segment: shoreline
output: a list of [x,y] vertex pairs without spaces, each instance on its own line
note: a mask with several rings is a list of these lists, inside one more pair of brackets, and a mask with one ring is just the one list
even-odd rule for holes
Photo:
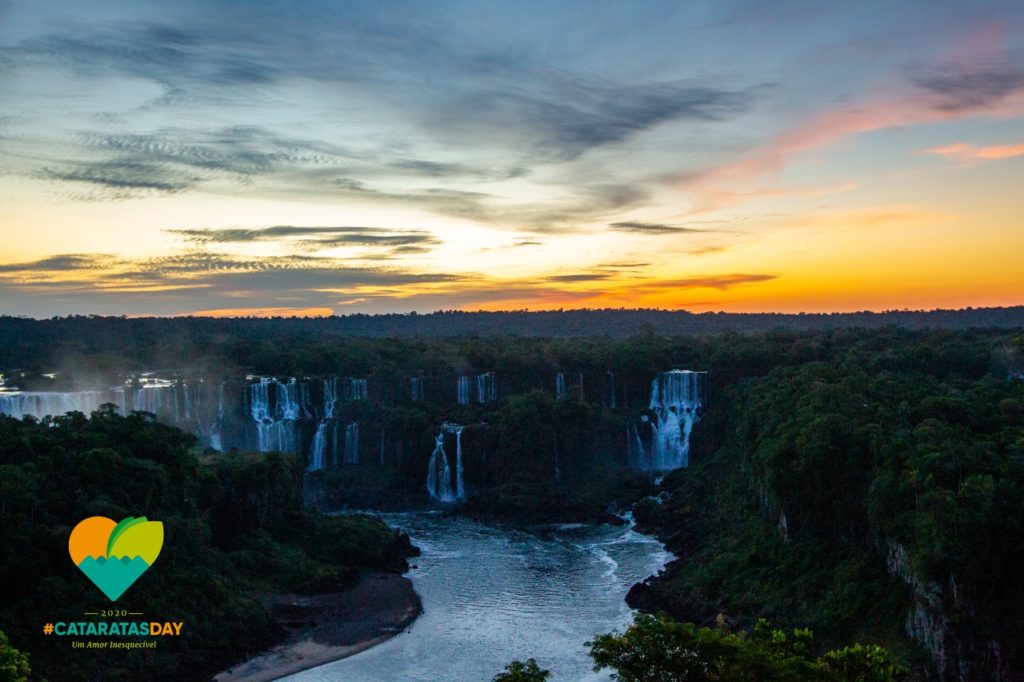
[[276,595],[270,606],[274,618],[282,625],[293,630],[288,640],[214,675],[213,682],[266,682],[354,655],[405,631],[422,612],[422,606],[409,578],[394,573],[372,572],[364,575],[355,586],[344,592],[321,595]]

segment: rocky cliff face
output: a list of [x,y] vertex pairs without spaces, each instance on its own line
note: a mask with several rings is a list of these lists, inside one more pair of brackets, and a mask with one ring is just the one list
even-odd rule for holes
[[887,565],[890,573],[900,578],[912,592],[913,604],[907,615],[905,625],[907,634],[930,654],[940,679],[961,682],[1019,682],[1024,679],[1024,671],[1017,669],[1013,662],[1020,659],[1023,634],[1014,642],[1002,642],[984,635],[976,626],[977,612],[969,593],[951,574],[945,582],[926,580],[919,577],[911,567],[905,548],[899,543],[891,541],[887,543]]

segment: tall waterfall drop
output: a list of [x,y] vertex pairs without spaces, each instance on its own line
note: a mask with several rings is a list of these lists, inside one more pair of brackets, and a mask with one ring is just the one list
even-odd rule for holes
[[464,483],[463,455],[462,451],[461,436],[463,429],[462,425],[454,426],[456,437],[456,456],[457,460],[456,469],[456,499],[461,500],[465,498]]
[[485,372],[474,376],[466,375],[459,377],[457,387],[457,397],[459,405],[469,405],[474,400],[474,384],[475,390],[476,402],[482,404],[493,402],[497,400],[497,380],[495,372]]
[[307,472],[321,471],[324,467],[324,455],[326,444],[326,431],[329,426],[329,422],[325,420],[318,425],[311,447],[310,456],[310,462],[307,469]]
[[449,502],[453,501],[451,490],[451,473],[447,455],[444,449],[444,441],[445,433],[443,428],[435,438],[435,447],[429,460],[426,486],[429,494],[432,499],[444,502]]
[[296,452],[298,448],[295,435],[295,424],[297,420],[312,417],[309,408],[309,391],[307,382],[298,382],[293,378],[285,384],[271,377],[260,377],[258,382],[251,383],[249,390],[250,415],[255,423],[257,432],[257,451],[262,452],[276,451],[287,452]]
[[343,398],[347,401],[364,400],[368,399],[368,379],[350,378],[343,379]]
[[347,464],[358,464],[360,459],[359,450],[359,425],[355,422],[351,422],[346,426],[345,435],[343,457],[343,462]]
[[555,391],[556,399],[564,399],[566,394],[566,389],[565,376],[563,372],[558,372],[555,381]]
[[673,370],[659,374],[653,379],[650,406],[653,416],[651,420],[652,441],[650,451],[644,451],[642,443],[637,439],[639,450],[636,454],[638,467],[650,471],[666,471],[689,466],[689,439],[694,423],[698,420],[706,389],[706,372],[695,372],[687,370]]
[[[445,422],[435,439],[435,447],[429,460],[426,487],[431,498],[441,502],[449,503],[465,499],[463,456],[461,437],[464,426]],[[453,433],[456,437],[456,465],[454,491],[452,481],[452,473],[447,454],[444,448],[444,441],[446,433]]]
[[497,399],[497,380],[494,372],[488,372],[477,375],[476,381],[477,383],[477,392],[478,402],[482,404],[492,402]]
[[423,381],[421,377],[410,377],[410,399],[415,402],[424,400],[423,385]]
[[338,381],[337,377],[322,380],[323,384],[324,419],[333,418],[336,405],[338,401]]
[[468,405],[470,402],[470,376],[460,376],[458,380],[457,389],[457,396],[458,404],[463,405]]

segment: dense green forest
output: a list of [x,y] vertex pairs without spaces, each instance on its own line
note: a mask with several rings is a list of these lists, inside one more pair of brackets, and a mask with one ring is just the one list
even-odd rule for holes
[[[376,519],[363,516],[328,517],[302,510],[301,496],[302,467],[294,457],[285,455],[201,456],[194,453],[194,437],[137,414],[126,418],[101,410],[90,419],[78,412],[51,419],[17,421],[0,415],[0,543],[5,549],[0,556],[0,626],[13,646],[29,654],[29,664],[41,680],[164,680],[207,679],[211,674],[276,642],[283,634],[267,613],[261,598],[273,592],[326,592],[346,588],[365,570],[403,571],[412,549],[407,540]],[[44,622],[88,620],[83,614],[112,606],[78,570],[68,556],[68,537],[74,525],[92,514],[118,519],[141,514],[165,524],[164,549],[155,565],[115,604],[118,609],[143,612],[142,619],[184,621],[182,636],[163,638],[157,649],[134,651],[130,656],[98,655],[70,649],[69,639],[41,634]]]
[[[305,477],[306,502],[321,508],[423,506],[426,465],[439,425],[446,420],[463,424],[468,499],[459,512],[514,522],[602,520],[649,495],[634,511],[642,529],[658,534],[679,557],[664,575],[632,590],[630,603],[652,613],[663,611],[682,621],[749,631],[762,616],[785,628],[812,627],[821,647],[839,648],[855,641],[881,643],[904,665],[950,680],[1021,679],[1024,583],[1017,568],[1024,562],[1024,380],[1024,333],[1003,310],[951,313],[960,327],[983,313],[991,328],[914,330],[898,327],[667,336],[652,324],[636,323],[628,337],[609,327],[605,336],[528,337],[512,335],[370,338],[330,330],[345,320],[129,320],[81,318],[49,321],[2,320],[6,333],[23,324],[17,344],[0,348],[0,367],[27,369],[26,381],[50,382],[32,372],[60,370],[55,388],[162,366],[214,377],[348,375],[368,378],[370,399],[343,405],[343,420],[358,420],[375,453],[357,466],[335,466]],[[709,371],[706,403],[692,435],[691,468],[675,471],[656,490],[652,477],[626,468],[627,428],[649,412],[652,376],[673,367]],[[494,371],[501,388],[496,402],[455,405],[454,384],[459,375]],[[234,462],[276,461],[274,456],[210,456],[201,471],[223,473]],[[216,520],[216,491],[189,499],[201,517]],[[411,375],[423,378],[427,398],[413,403],[402,390]],[[555,400],[553,383],[558,371],[569,378],[566,399]],[[3,484],[12,496],[24,486],[5,474]],[[14,644],[31,651],[15,628],[7,628]],[[299,481],[302,464],[295,462],[291,481]]]
[[423,314],[346,315],[323,318],[123,318],[92,316],[74,316],[41,320],[0,315],[0,367],[58,366],[70,355],[128,357],[152,367],[172,367],[210,355],[211,348],[230,350],[230,342],[258,339],[267,346],[350,337],[427,337],[451,339],[470,336],[493,337],[518,336],[541,338],[576,337],[630,338],[644,327],[663,335],[705,335],[731,332],[816,331],[851,328],[958,329],[1024,327],[1024,306],[1000,308],[969,308],[958,310],[906,311],[811,314],[749,313],[699,313],[643,309],[483,312],[446,311]]
[[633,590],[630,602],[643,608],[710,623],[723,612],[742,625],[764,617],[811,625],[831,645],[857,638],[881,641],[919,665],[906,634],[924,649],[944,680],[1021,679],[1024,656],[1020,634],[1024,629],[1024,522],[1024,380],[1011,380],[957,343],[933,345],[912,335],[901,345],[879,339],[876,354],[863,347],[839,347],[829,359],[776,368],[764,376],[743,379],[726,387],[695,431],[693,467],[670,474],[664,486],[671,493],[660,505],[648,500],[636,510],[642,526],[661,534],[682,559],[670,565],[667,574]]

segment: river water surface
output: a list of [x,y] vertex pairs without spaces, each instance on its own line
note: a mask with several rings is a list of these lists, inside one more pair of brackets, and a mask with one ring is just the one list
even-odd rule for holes
[[410,560],[416,567],[408,574],[422,599],[424,612],[407,631],[360,654],[288,677],[293,682],[487,682],[514,659],[536,658],[542,668],[551,669],[554,682],[610,680],[608,672],[594,673],[585,642],[596,634],[625,629],[633,615],[623,598],[633,584],[659,571],[672,556],[658,541],[624,526],[572,524],[521,530],[430,513],[382,514],[384,521],[408,533],[423,554]]

